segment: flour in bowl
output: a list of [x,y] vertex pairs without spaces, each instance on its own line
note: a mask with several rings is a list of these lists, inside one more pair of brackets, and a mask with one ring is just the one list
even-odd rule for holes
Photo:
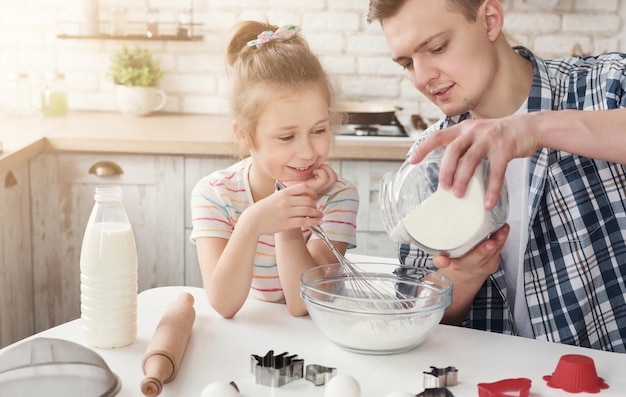
[[[335,312],[319,308],[309,312],[312,317],[319,316],[316,323],[325,335],[335,343],[349,350],[376,353],[396,352],[413,348],[422,342],[432,328],[440,321],[443,314],[443,309],[421,314],[416,313],[397,311],[393,314],[382,310],[378,313],[373,310],[369,313],[345,312]],[[344,308],[348,310],[354,310],[359,308],[356,302],[337,298],[332,304],[337,308]]]

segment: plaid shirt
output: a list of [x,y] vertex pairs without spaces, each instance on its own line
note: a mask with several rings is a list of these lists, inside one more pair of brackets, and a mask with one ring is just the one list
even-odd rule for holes
[[[524,257],[524,289],[534,335],[538,339],[611,351],[626,353],[626,166],[583,157],[558,150],[539,149],[532,158],[530,165],[530,207],[529,240]],[[572,57],[561,60],[542,60],[523,47],[516,47],[517,52],[530,60],[533,66],[534,77],[528,101],[528,112],[560,109],[602,110],[626,107],[626,54],[611,53],[593,57]],[[500,268],[488,278],[475,298],[463,326],[509,334],[515,334],[512,314],[508,303],[503,272]],[[433,267],[430,256],[414,247],[402,244],[399,253],[400,261],[407,265]],[[444,119],[431,130],[443,128],[469,118],[467,114],[457,117]]]

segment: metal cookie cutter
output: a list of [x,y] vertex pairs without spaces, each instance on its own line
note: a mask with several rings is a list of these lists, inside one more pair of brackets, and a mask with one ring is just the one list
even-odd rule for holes
[[288,356],[286,352],[274,356],[274,351],[270,350],[265,356],[251,355],[251,371],[255,378],[256,383],[272,387],[280,387],[294,380],[303,378],[304,364],[304,359],[298,359],[296,354]]
[[329,381],[337,372],[336,368],[322,366],[317,364],[310,364],[306,366],[306,379],[313,383],[317,386],[323,385]]
[[426,389],[421,393],[418,394],[414,397],[454,397],[454,396],[447,388],[443,387],[444,388],[432,388]]
[[454,367],[450,366],[445,368],[438,368],[431,366],[431,371],[429,372],[423,371],[424,377],[423,381],[425,389],[436,388],[443,388],[449,386],[454,386],[458,384],[458,370]]

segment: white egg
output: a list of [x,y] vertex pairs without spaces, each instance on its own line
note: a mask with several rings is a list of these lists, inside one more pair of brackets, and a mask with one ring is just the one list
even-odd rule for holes
[[394,391],[384,396],[387,397],[415,397],[415,394],[410,393],[405,391]]
[[240,395],[236,388],[228,382],[222,381],[218,381],[208,384],[202,391],[200,397],[239,397]]
[[324,397],[361,397],[361,391],[360,386],[357,380],[351,376],[346,374],[337,374],[329,380],[326,384],[325,388]]

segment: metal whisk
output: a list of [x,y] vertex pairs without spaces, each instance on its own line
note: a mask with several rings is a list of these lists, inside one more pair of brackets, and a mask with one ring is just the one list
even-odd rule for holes
[[[356,265],[344,256],[334,245],[328,236],[320,226],[309,226],[308,229],[324,242],[335,256],[342,267],[349,281],[352,285],[355,297],[360,298],[371,298],[384,300],[390,298],[405,299],[408,297],[394,288],[391,294],[384,291],[364,277]],[[286,187],[283,183],[277,180],[275,184],[278,191]],[[388,289],[392,289],[387,285]]]

